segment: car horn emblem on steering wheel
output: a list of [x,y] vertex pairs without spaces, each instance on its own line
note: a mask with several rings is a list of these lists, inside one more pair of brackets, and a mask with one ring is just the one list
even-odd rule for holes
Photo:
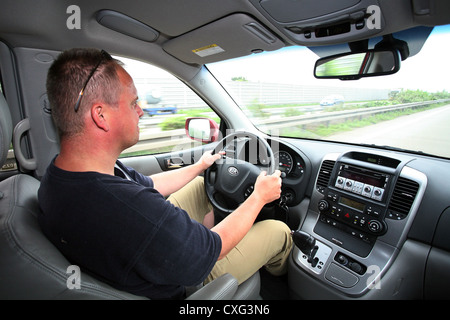
[[229,174],[233,176],[239,175],[238,174],[239,172],[237,168],[233,166],[230,166],[228,169]]

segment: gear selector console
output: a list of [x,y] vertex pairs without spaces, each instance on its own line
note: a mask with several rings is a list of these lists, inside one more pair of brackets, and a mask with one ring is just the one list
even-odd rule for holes
[[321,273],[325,264],[330,256],[332,249],[320,242],[315,240],[312,236],[305,232],[296,230],[292,232],[293,240],[296,246],[300,249],[297,253],[296,259],[306,267],[317,274]]

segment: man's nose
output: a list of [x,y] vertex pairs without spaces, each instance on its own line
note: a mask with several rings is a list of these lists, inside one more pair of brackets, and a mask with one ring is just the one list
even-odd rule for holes
[[139,105],[136,105],[138,109],[137,112],[140,119],[144,114],[143,110],[142,109]]

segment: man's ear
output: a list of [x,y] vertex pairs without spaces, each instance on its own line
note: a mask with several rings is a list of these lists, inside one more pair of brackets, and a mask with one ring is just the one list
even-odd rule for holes
[[96,104],[92,106],[91,111],[91,115],[92,119],[98,128],[99,128],[107,132],[109,131],[109,123],[107,122],[105,112],[106,110],[104,106]]

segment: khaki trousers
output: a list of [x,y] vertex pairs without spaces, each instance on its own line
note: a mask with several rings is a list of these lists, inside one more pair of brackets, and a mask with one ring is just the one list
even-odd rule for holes
[[[285,273],[287,269],[287,262],[292,246],[292,238],[290,234],[290,230],[287,225],[280,221],[274,220],[266,220],[255,223],[246,235],[238,244],[225,258],[217,261],[211,272],[204,282],[205,284],[211,281],[225,273],[230,273],[238,280],[239,284],[245,281],[263,266],[272,274],[277,276]],[[203,181],[203,177],[198,177],[173,194],[167,199],[173,204],[185,210],[191,218],[201,223],[207,213],[211,212],[212,207],[205,193]]]

